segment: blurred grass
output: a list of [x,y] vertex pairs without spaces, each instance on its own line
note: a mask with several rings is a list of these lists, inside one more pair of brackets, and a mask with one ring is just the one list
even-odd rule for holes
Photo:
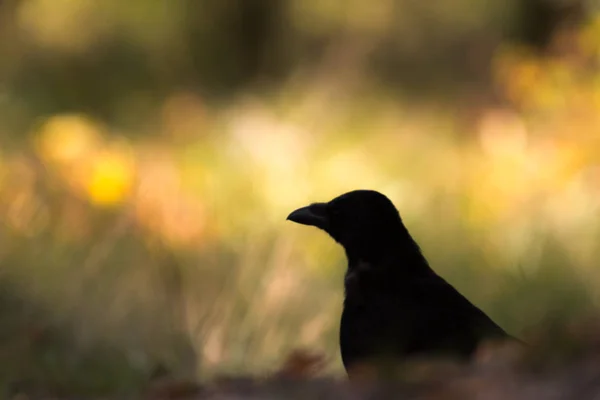
[[285,223],[285,216],[295,207],[357,188],[374,188],[391,196],[434,268],[511,332],[522,336],[549,318],[567,321],[597,309],[600,283],[598,274],[600,121],[600,16],[593,9],[577,24],[556,27],[544,50],[504,37],[516,17],[513,3],[495,2],[489,9],[464,1],[446,14],[447,1],[432,9],[403,1],[381,1],[371,8],[359,2],[236,2],[227,8],[218,2],[81,2],[34,0],[0,4],[0,209],[0,323],[3,327],[0,355],[4,384],[49,387],[57,391],[93,393],[139,389],[159,366],[176,376],[207,379],[219,373],[269,373],[297,347],[319,349],[333,359],[329,372],[341,373],[337,352],[337,327],[342,298],[343,252],[322,233]]

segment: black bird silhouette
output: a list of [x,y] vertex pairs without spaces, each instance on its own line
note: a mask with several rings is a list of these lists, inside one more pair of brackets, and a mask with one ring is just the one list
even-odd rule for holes
[[405,227],[397,210],[391,201],[381,193],[370,190],[357,190],[342,195],[326,203],[315,203],[292,212],[287,219],[300,224],[314,226],[325,231],[344,248],[349,263],[345,278],[345,296],[339,336],[342,360],[347,372],[356,363],[384,360],[400,361],[416,356],[428,358],[447,357],[462,360],[468,360],[482,341],[512,339],[506,332],[431,269],[420,249]]

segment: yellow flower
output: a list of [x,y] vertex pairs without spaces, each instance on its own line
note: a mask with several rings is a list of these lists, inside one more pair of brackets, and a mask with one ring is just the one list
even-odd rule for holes
[[100,127],[84,115],[74,114],[65,114],[51,117],[42,125],[36,137],[36,148],[42,159],[47,162],[55,162],[70,165],[88,157],[100,144],[102,133]]
[[124,152],[111,152],[107,151],[99,154],[92,163],[91,174],[87,182],[87,190],[90,201],[96,205],[105,206],[111,206],[121,203],[126,200],[130,192],[134,182],[135,169],[133,159]]

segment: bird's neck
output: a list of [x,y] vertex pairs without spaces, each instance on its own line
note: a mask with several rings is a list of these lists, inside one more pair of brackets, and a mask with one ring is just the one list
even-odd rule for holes
[[355,269],[362,269],[358,266],[368,265],[373,269],[390,272],[394,275],[400,275],[408,277],[419,277],[433,273],[427,261],[416,242],[409,235],[385,242],[376,240],[363,246],[352,246],[351,249],[345,249],[348,262],[349,272]]

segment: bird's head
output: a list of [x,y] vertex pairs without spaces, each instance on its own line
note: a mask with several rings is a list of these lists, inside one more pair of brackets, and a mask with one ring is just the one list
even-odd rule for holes
[[326,203],[316,203],[297,209],[290,214],[287,219],[300,224],[314,226],[327,232],[333,239],[344,247],[349,258],[353,256],[359,259],[369,260],[388,251],[397,250],[407,241],[415,245],[403,224],[399,214],[393,203],[384,195],[378,192],[370,190],[356,190],[341,195]]

